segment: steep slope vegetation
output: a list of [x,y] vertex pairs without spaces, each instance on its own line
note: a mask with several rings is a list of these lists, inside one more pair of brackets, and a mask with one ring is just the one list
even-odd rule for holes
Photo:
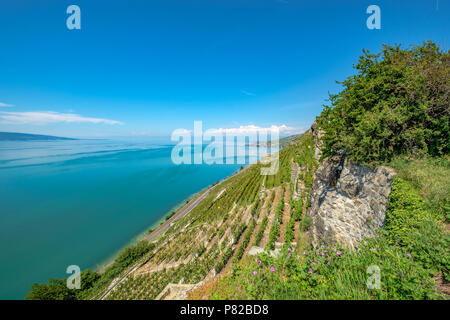
[[54,298],[66,299],[164,299],[175,298],[215,299],[442,299],[449,291],[450,237],[448,233],[448,178],[432,178],[437,176],[450,177],[450,168],[448,156],[449,86],[449,56],[430,43],[409,50],[403,50],[398,47],[385,47],[381,55],[364,54],[356,68],[359,73],[345,81],[343,92],[331,97],[332,106],[326,108],[318,120],[320,128],[326,132],[323,138],[323,156],[346,153],[350,159],[371,165],[382,163],[397,168],[398,174],[393,183],[386,218],[386,226],[375,238],[364,240],[355,250],[345,249],[337,243],[328,244],[311,240],[308,230],[312,219],[305,214],[309,206],[308,198],[319,163],[316,158],[314,139],[311,130],[295,139],[279,153],[279,171],[273,176],[260,175],[261,163],[250,165],[238,174],[220,184],[189,214],[172,224],[168,230],[151,243],[143,241],[121,253],[115,263],[100,276],[87,271],[83,275],[84,288],[75,296],[58,282],[36,286],[28,297],[38,299],[50,291],[59,293]]

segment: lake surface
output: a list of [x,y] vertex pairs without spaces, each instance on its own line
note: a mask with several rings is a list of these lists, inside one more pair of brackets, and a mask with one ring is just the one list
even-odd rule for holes
[[242,164],[222,165],[174,165],[171,160],[172,146],[148,141],[76,140],[68,141],[0,141],[0,299],[23,299],[33,282],[46,282],[48,278],[62,278],[68,276],[65,272],[68,265],[78,265],[82,269],[93,268],[109,259],[138,235],[159,221],[173,208],[195,193],[237,171]]

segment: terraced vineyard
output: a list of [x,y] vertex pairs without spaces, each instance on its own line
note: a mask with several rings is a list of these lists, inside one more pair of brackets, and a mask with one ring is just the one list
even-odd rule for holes
[[290,145],[281,150],[279,156],[279,170],[275,175],[269,176],[261,175],[261,169],[264,164],[256,163],[247,167],[233,177],[220,183],[204,200],[187,215],[174,223],[163,234],[153,241],[152,249],[145,254],[132,266],[120,274],[112,283],[93,294],[91,298],[116,299],[156,299],[168,284],[187,284],[198,285],[228,271],[232,265],[236,265],[253,246],[270,250],[275,248],[275,242],[292,242],[298,239],[299,225],[306,207],[307,198],[317,164],[313,156],[313,138],[309,132],[292,141]]

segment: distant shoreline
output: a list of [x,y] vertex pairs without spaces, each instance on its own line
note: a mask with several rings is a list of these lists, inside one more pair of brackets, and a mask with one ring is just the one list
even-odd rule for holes
[[54,136],[47,135],[33,134],[22,133],[8,132],[0,132],[0,141],[58,141],[65,140],[63,141],[70,140],[77,140],[79,139]]

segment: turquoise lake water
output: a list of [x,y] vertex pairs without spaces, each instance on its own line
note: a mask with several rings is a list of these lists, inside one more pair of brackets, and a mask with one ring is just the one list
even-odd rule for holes
[[62,278],[68,276],[65,272],[68,265],[78,265],[81,269],[94,268],[109,259],[134,238],[157,222],[173,208],[195,193],[237,171],[242,164],[224,165],[174,165],[170,158],[172,146],[143,141],[135,142],[104,140],[76,140],[72,141],[0,141],[0,299],[23,299],[33,282],[46,282],[48,278]]

